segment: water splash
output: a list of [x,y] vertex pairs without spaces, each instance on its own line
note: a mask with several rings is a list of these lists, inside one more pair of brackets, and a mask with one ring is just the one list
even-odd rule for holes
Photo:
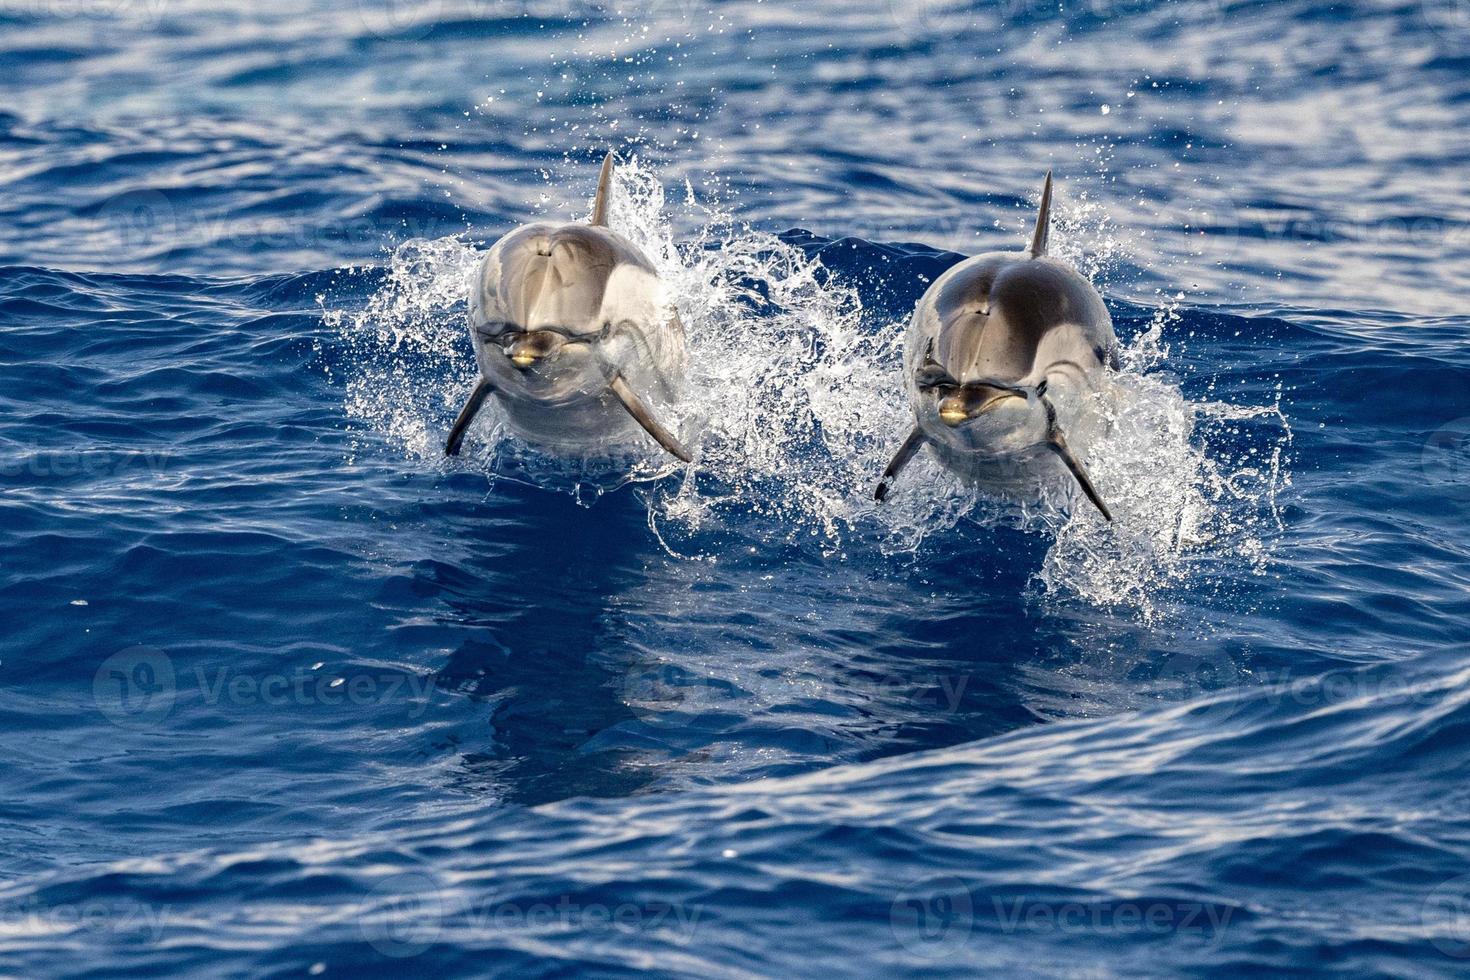
[[1122,369],[1099,397],[1099,410],[1109,423],[1106,434],[1093,448],[1088,466],[1116,519],[1106,525],[1083,506],[1044,516],[1057,537],[1035,579],[1046,594],[1135,612],[1143,621],[1154,621],[1163,613],[1168,597],[1185,586],[1197,589],[1221,557],[1231,557],[1255,574],[1265,574],[1276,535],[1283,527],[1278,495],[1291,484],[1287,461],[1293,430],[1278,401],[1270,406],[1241,406],[1220,402],[1193,402],[1156,371],[1167,363],[1169,351],[1162,339],[1166,326],[1179,321],[1178,297],[1162,305],[1146,330],[1121,348]]
[[353,443],[354,452],[362,452],[366,435],[383,439],[417,462],[439,464],[443,458],[444,418],[451,418],[471,389],[477,373],[464,327],[469,283],[478,257],[472,245],[458,236],[430,241],[416,238],[400,245],[391,256],[384,283],[370,298],[365,308],[355,312],[329,308],[330,299],[322,297],[324,325],[336,332],[347,353],[345,410],[358,436]]
[[[998,500],[967,488],[923,452],[906,472],[901,491],[880,507],[871,498],[880,471],[911,424],[900,378],[902,321],[872,323],[855,288],[797,245],[739,224],[716,204],[698,199],[691,186],[671,205],[655,170],[634,158],[618,168],[609,224],[644,250],[665,280],[689,335],[687,391],[676,422],[698,459],[678,480],[661,479],[680,470],[654,449],[641,459],[554,461],[516,442],[490,411],[476,429],[479,451],[454,464],[442,459],[442,437],[477,373],[464,330],[465,296],[479,253],[462,238],[407,242],[393,254],[386,280],[361,312],[325,314],[352,351],[356,373],[347,382],[347,412],[363,432],[384,438],[421,463],[477,467],[492,479],[509,478],[573,492],[585,503],[626,482],[645,483],[650,527],[672,555],[711,558],[727,545],[784,543],[839,557],[858,545],[893,555],[916,554],[928,538],[966,521],[1002,523],[1055,537],[1035,578],[1043,596],[1133,611],[1145,620],[1157,618],[1171,589],[1194,584],[1204,568],[1227,554],[1262,572],[1281,521],[1276,496],[1291,481],[1285,465],[1291,430],[1279,406],[1250,407],[1190,402],[1160,370],[1169,363],[1164,331],[1180,319],[1178,297],[1164,302],[1148,328],[1122,348],[1122,368],[1099,397],[1098,411],[1111,423],[1088,464],[1117,521],[1104,525],[1061,475],[1028,500]],[[1116,244],[1102,211],[1092,205],[1061,213],[1057,250],[1097,277],[1117,262],[1118,248],[1105,246],[1085,255],[1084,236]],[[674,225],[698,230],[676,242]],[[1228,443],[1245,446],[1233,457],[1218,448]]]

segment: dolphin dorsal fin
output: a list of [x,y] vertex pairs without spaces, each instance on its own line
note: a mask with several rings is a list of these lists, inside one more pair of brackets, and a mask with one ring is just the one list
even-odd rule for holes
[[612,186],[612,180],[614,164],[614,153],[610,150],[607,154],[602,165],[590,223],[594,226],[607,226]]
[[1049,169],[1046,176],[1038,214],[1029,249],[1030,255],[1034,258],[1046,255],[1049,234],[1050,212],[1052,193],[1052,173]]

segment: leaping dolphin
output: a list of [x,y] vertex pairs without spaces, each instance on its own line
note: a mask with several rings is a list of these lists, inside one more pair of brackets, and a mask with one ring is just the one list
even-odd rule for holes
[[604,160],[590,224],[527,224],[500,238],[481,262],[471,290],[469,328],[481,377],[448,434],[445,452],[458,456],[466,430],[490,395],[497,397],[510,430],[527,441],[555,452],[578,454],[632,448],[646,434],[684,463],[693,457],[656,414],[656,408],[675,403],[680,393],[686,354],[685,333],[654,265],[634,243],[607,227],[614,163],[611,151]]
[[1108,311],[1092,283],[1068,265],[1047,255],[1053,177],[1048,171],[1030,247],[1024,252],[991,252],[962,261],[939,277],[921,299],[906,330],[904,371],[916,423],[882,476],[874,498],[884,500],[895,477],[925,444],[945,467],[985,489],[1013,492],[1042,482],[1059,463],[1066,468],[1104,519],[1113,520],[1082,460],[1101,425],[1092,396],[1105,378],[1105,365],[1114,357],[1117,340]]

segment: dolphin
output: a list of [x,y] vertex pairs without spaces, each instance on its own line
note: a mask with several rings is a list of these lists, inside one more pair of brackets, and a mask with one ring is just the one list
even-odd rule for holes
[[1034,488],[1063,466],[1106,520],[1113,519],[1083,463],[1087,447],[1104,426],[1091,397],[1105,381],[1105,367],[1115,363],[1117,340],[1108,311],[1093,284],[1067,264],[1047,254],[1053,177],[1048,171],[1030,246],[1023,252],[992,252],[969,258],[941,274],[919,301],[906,332],[904,369],[915,425],[882,475],[874,496],[882,502],[898,474],[926,444],[946,468],[986,490],[1014,493]]
[[658,416],[657,408],[674,404],[679,397],[686,356],[685,332],[654,265],[634,243],[607,227],[615,154],[608,152],[602,167],[590,224],[534,223],[516,228],[497,241],[479,265],[469,293],[469,330],[481,376],[446,438],[445,454],[458,456],[467,429],[490,395],[497,399],[509,430],[528,442],[557,453],[581,455],[635,448],[647,435],[680,461],[691,462],[691,454]]

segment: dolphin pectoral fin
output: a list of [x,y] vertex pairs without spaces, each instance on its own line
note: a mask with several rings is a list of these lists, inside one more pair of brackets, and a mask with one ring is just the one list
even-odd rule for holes
[[684,463],[692,463],[692,455],[682,445],[677,438],[656,420],[648,408],[620,375],[615,375],[609,383],[609,390],[616,396],[623,406],[642,428],[666,450]]
[[1098,493],[1084,465],[1071,451],[1059,426],[1055,407],[1049,399],[1045,397],[1047,381],[1043,380],[1037,388],[1036,393],[1046,412],[1047,426],[1047,445],[1062,461],[1074,477],[1087,497],[1109,523],[1114,518]]
[[1095,488],[1086,469],[1071,451],[1058,432],[1048,443],[1049,448],[1058,455],[1077,481],[1084,493],[1101,514],[1109,522],[1113,521],[1112,515]]
[[490,382],[481,378],[455,421],[446,440],[445,453],[449,456],[458,456],[465,433],[486,399],[494,391]]
[[926,438],[921,429],[917,425],[909,434],[900,448],[886,468],[874,492],[874,499],[880,503],[885,500],[892,481],[911,460],[925,442]]

